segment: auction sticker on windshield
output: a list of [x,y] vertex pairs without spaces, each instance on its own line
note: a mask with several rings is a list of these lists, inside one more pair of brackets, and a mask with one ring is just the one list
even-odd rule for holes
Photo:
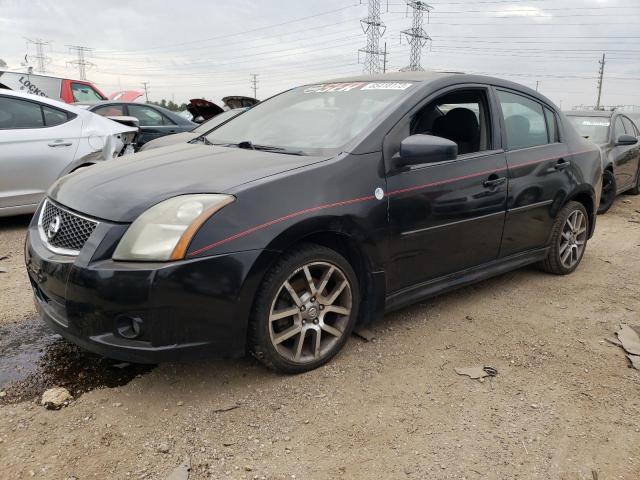
[[336,83],[315,85],[305,88],[304,93],[323,93],[348,92],[356,89],[363,90],[405,90],[411,86],[411,83],[397,82],[350,82],[348,83]]
[[362,87],[362,90],[405,90],[411,86],[411,83],[391,82],[380,82],[376,83],[369,83]]
[[590,126],[602,126],[606,127],[610,126],[610,122],[608,121],[597,121],[587,120],[583,120],[581,125]]

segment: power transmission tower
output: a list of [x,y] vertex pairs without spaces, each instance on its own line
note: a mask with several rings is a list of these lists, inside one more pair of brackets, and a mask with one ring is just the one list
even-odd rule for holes
[[253,91],[253,98],[256,98],[257,100],[257,80],[258,74],[250,74],[251,78],[251,83]]
[[37,60],[37,66],[36,70],[40,73],[46,73],[46,66],[50,60],[44,53],[44,46],[50,43],[41,39],[34,39],[36,40],[27,39],[28,44],[34,44],[36,47],[36,55],[32,57]]
[[380,38],[384,35],[386,28],[380,17],[380,0],[368,0],[368,16],[361,20],[361,25],[364,32],[367,36],[367,46],[358,50],[366,55],[363,66],[363,73],[368,74],[375,74],[381,72],[380,57],[382,54],[379,47]]
[[148,92],[149,90],[149,82],[142,82],[142,85],[144,89],[146,102],[149,102]]
[[428,13],[434,8],[423,1],[407,0],[407,7],[413,9],[412,20],[412,28],[400,32],[407,37],[410,47],[410,56],[409,65],[401,70],[406,71],[420,71],[424,70],[421,65],[421,58],[422,48],[431,38],[426,32],[423,27],[424,19],[424,12]]
[[605,62],[605,55],[603,52],[602,60],[598,62],[600,64],[598,84],[598,94],[596,106],[595,110],[600,110],[601,108],[601,95],[602,91],[603,81]]
[[87,67],[91,67],[95,65],[86,59],[87,55],[93,50],[87,47],[74,45],[67,45],[71,53],[75,52],[78,57],[74,60],[68,61],[67,63],[78,67],[79,75],[81,80],[86,80],[86,73]]

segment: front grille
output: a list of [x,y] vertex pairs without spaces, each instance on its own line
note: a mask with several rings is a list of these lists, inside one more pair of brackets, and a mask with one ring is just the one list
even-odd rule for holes
[[50,249],[57,253],[72,255],[77,255],[91,235],[99,223],[68,211],[46,200],[42,210],[39,222],[40,233],[43,240]]

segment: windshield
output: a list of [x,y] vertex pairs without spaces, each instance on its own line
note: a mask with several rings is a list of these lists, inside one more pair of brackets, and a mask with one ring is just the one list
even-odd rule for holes
[[206,140],[213,144],[235,146],[249,142],[251,147],[269,146],[284,150],[296,151],[311,155],[333,154],[363,131],[382,111],[407,92],[413,83],[401,82],[353,82],[349,83],[319,84],[301,87],[287,91],[255,106],[229,123],[223,125],[207,135]]
[[225,122],[243,112],[246,109],[234,109],[219,114],[203,123],[192,130],[195,133],[202,135],[209,132],[215,128],[219,125]]
[[568,116],[568,118],[581,136],[587,138],[593,142],[602,144],[607,143],[610,123],[610,119],[607,117],[583,116]]

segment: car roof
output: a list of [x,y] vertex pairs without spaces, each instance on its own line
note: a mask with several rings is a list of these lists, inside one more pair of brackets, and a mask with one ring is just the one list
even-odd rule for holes
[[465,75],[461,72],[449,72],[427,71],[399,71],[397,72],[392,72],[377,74],[361,75],[329,79],[319,83],[355,82],[395,81],[416,81],[423,82],[455,75]]
[[571,110],[562,112],[567,116],[581,116],[602,117],[612,117],[615,112],[611,111],[593,110]]
[[555,105],[552,101],[540,93],[524,85],[500,78],[476,74],[472,74],[461,72],[425,70],[427,71],[403,71],[366,75],[360,75],[330,79],[318,82],[309,83],[308,85],[312,85],[328,83],[367,82],[400,81],[419,83],[425,86],[433,82],[437,82],[446,85],[447,83],[454,84],[471,84],[490,85],[515,90],[535,98],[549,105]]

